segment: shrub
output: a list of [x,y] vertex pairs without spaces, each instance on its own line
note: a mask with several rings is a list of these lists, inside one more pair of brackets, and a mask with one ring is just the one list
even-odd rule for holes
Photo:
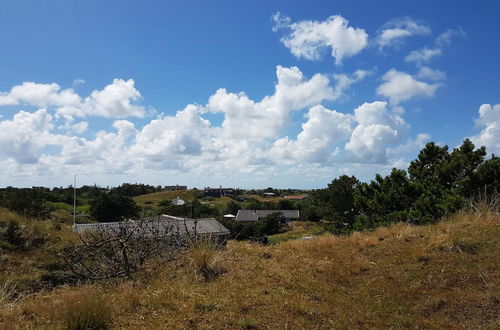
[[20,246],[24,243],[24,239],[22,236],[21,230],[18,223],[17,222],[12,220],[8,224],[4,235],[7,242],[12,245],[16,246]]
[[112,320],[112,313],[110,305],[105,301],[103,297],[95,292],[92,291],[78,296],[79,297],[73,296],[65,302],[66,304],[65,322],[68,329],[76,330],[91,329],[107,329],[110,327]]
[[200,276],[206,281],[215,278],[221,272],[220,263],[220,258],[218,253],[213,243],[207,240],[202,240],[200,241],[193,242],[188,252],[188,257],[190,264],[191,269],[192,269],[196,276]]

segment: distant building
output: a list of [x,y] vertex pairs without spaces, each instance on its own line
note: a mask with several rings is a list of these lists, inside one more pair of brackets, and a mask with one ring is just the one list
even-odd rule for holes
[[235,221],[249,222],[253,222],[258,221],[264,218],[273,213],[277,213],[278,212],[282,214],[286,222],[297,220],[300,218],[299,210],[239,210],[236,216]]
[[180,206],[185,204],[185,201],[182,199],[178,197],[172,200],[172,204],[175,206]]
[[165,186],[164,189],[166,191],[172,191],[187,190],[187,186],[182,186],[177,185],[173,186]]
[[228,229],[213,218],[202,218],[198,219],[182,218],[163,214],[163,215],[145,219],[119,222],[76,224],[73,225],[73,231],[79,234],[83,234],[88,232],[95,233],[104,233],[110,235],[117,235],[124,232],[134,233],[140,225],[146,223],[145,230],[141,231],[142,238],[147,237],[165,237],[165,235],[178,235],[185,238],[187,243],[188,238],[209,238],[218,244],[225,244],[231,234]]
[[206,187],[204,190],[204,196],[218,197],[222,197],[227,195],[231,195],[234,194],[234,189],[232,188],[222,188],[222,186],[219,187],[221,188],[214,188]]
[[271,192],[267,192],[263,194],[265,198],[266,197],[272,197],[276,196],[276,193]]
[[288,200],[301,200],[308,197],[308,195],[291,195],[283,197]]

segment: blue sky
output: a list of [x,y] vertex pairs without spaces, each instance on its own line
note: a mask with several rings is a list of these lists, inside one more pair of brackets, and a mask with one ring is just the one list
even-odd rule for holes
[[1,1],[0,22],[2,45],[0,57],[0,185],[27,186],[37,185],[56,186],[71,184],[73,173],[78,173],[80,184],[116,185],[125,182],[142,182],[156,185],[185,184],[199,188],[218,185],[255,188],[271,186],[309,188],[322,187],[340,174],[349,174],[367,180],[394,167],[405,168],[428,140],[455,147],[466,137],[486,147],[489,152],[500,153],[500,84],[499,1],[296,1],[17,1]]

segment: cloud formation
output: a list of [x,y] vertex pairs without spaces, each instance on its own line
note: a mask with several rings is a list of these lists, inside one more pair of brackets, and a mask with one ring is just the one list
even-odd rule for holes
[[443,55],[443,49],[450,44],[453,38],[459,36],[466,36],[462,29],[457,30],[449,29],[442,33],[436,38],[432,47],[425,47],[415,50],[411,51],[405,58],[405,62],[412,62],[418,65],[422,65],[422,64],[430,61],[436,57]]
[[406,134],[409,128],[408,124],[397,114],[390,112],[386,102],[377,101],[370,103],[365,103],[355,109],[355,119],[358,124],[353,131],[350,140],[346,143],[345,148],[348,153],[348,159],[353,162],[370,163],[386,163],[388,160],[388,147],[399,143]]
[[44,107],[54,110],[58,116],[72,116],[80,117],[93,116],[111,118],[144,117],[144,108],[133,103],[140,99],[141,95],[134,85],[135,83],[133,79],[126,80],[118,79],[114,79],[112,83],[106,86],[101,90],[94,90],[91,95],[83,99],[72,89],[62,89],[57,83],[45,84],[30,82],[25,82],[20,85],[15,86],[8,92],[0,92],[0,106],[13,105],[25,105],[37,107]]
[[427,35],[431,33],[431,29],[426,25],[422,23],[412,19],[408,17],[396,19],[390,21],[383,26],[380,30],[375,39],[375,43],[381,51],[385,48],[394,47],[401,45],[406,38],[413,36],[418,36]]
[[57,143],[57,137],[50,134],[50,131],[53,127],[52,120],[52,116],[48,113],[46,109],[40,109],[33,113],[21,111],[14,115],[12,120],[6,120],[0,121],[0,156],[10,158],[22,164],[32,164],[38,162],[40,155],[40,148],[52,143]]
[[378,95],[384,96],[390,99],[391,103],[396,105],[404,101],[417,97],[432,97],[441,85],[440,83],[430,84],[416,79],[411,75],[407,73],[399,71],[395,69],[391,69],[383,75],[382,79],[384,82],[378,87],[376,91]]
[[343,59],[353,56],[361,52],[368,45],[368,35],[363,28],[354,28],[349,26],[349,22],[341,16],[337,15],[333,15],[329,17],[324,21],[316,21],[308,20],[292,23],[290,17],[285,16],[278,12],[273,17],[275,24],[272,31],[283,29],[290,29],[290,33],[281,38],[281,42],[298,58],[302,58],[310,60],[316,60],[321,58],[323,53],[326,49],[330,49],[332,57],[334,57],[337,64],[341,64]]
[[500,104],[493,105],[489,104],[482,104],[479,109],[479,116],[476,120],[476,125],[482,128],[480,133],[476,135],[471,138],[475,145],[480,146],[486,146],[488,152],[491,153],[500,154]]

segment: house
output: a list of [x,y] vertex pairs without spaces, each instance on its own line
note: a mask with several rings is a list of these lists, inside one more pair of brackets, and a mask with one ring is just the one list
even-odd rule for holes
[[207,187],[204,189],[204,193],[203,196],[220,197],[227,196],[225,195],[230,195],[234,194],[234,189],[232,188],[222,188],[222,186],[219,187],[221,188],[213,188]]
[[172,200],[172,205],[176,206],[180,206],[185,204],[185,201],[182,199],[178,197]]
[[285,199],[290,200],[300,200],[304,199],[308,197],[308,195],[288,195],[284,197]]
[[213,218],[205,218],[195,219],[176,217],[164,214],[158,216],[137,220],[118,222],[79,224],[73,224],[73,231],[79,234],[92,233],[97,234],[116,235],[127,233],[141,235],[141,238],[148,237],[161,237],[163,238],[176,237],[183,241],[187,244],[191,239],[209,239],[220,245],[225,245],[230,235],[230,231],[228,229]]
[[271,192],[267,192],[262,195],[265,197],[275,197],[276,195],[275,193]]
[[282,214],[286,222],[297,220],[300,218],[299,210],[239,210],[236,216],[235,221],[248,222],[258,221],[273,213],[278,212]]

